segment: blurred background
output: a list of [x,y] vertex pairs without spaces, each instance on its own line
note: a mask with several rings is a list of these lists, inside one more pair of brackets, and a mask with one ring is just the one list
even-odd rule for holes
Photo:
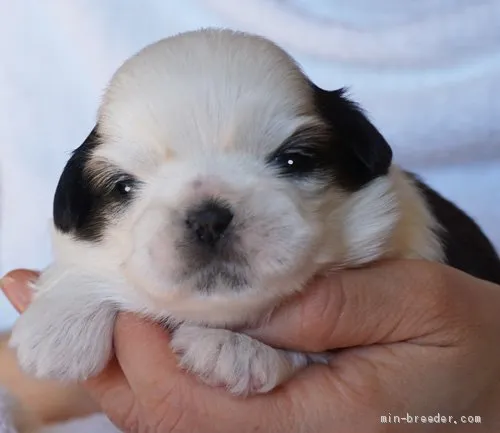
[[[330,89],[347,86],[394,148],[396,161],[419,174],[435,188],[460,205],[476,219],[500,249],[500,0],[156,0],[0,0],[0,273],[19,267],[43,268],[50,260],[49,229],[54,188],[70,152],[80,144],[93,126],[100,97],[111,75],[124,60],[149,43],[179,32],[209,26],[227,27],[253,32],[269,37],[289,51],[316,84]],[[0,330],[11,325],[16,315],[5,299],[0,297]]]

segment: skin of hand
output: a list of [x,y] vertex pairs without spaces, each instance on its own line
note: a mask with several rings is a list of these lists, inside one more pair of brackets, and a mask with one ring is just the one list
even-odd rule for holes
[[[313,365],[270,394],[243,399],[232,397],[223,390],[210,388],[200,383],[191,375],[178,369],[175,355],[169,350],[169,334],[158,325],[125,313],[119,315],[115,329],[115,357],[101,374],[83,384],[113,422],[125,432],[142,433],[244,433],[248,432],[293,433],[419,432],[499,432],[500,426],[500,287],[442,265],[417,261],[397,261],[381,263],[362,269],[345,271],[313,281],[307,290],[278,309],[267,323],[246,333],[274,346],[316,353],[337,348],[329,365]],[[382,423],[381,417],[403,417],[412,416],[412,422]],[[481,417],[478,424],[463,423],[462,417]]]

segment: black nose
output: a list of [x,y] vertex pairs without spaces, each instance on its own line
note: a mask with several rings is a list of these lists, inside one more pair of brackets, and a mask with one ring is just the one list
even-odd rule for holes
[[215,245],[227,229],[231,222],[234,216],[228,205],[211,200],[206,202],[194,209],[188,212],[186,220],[186,224],[189,230],[193,232],[201,242],[211,245]]

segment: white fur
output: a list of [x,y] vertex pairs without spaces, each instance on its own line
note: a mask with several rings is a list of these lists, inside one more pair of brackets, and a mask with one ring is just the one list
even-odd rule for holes
[[9,343],[17,349],[17,355],[20,366],[38,377],[62,380],[84,380],[96,374],[104,368],[112,353],[112,336],[115,317],[117,312],[116,303],[111,292],[107,298],[108,283],[101,282],[95,276],[83,275],[78,270],[69,268],[59,269],[55,266],[46,270],[39,283],[40,290],[30,306],[17,321]]
[[306,354],[275,349],[245,335],[228,330],[211,328],[182,324],[176,331],[172,340],[173,350],[180,355],[180,365],[186,369],[198,375],[203,381],[212,386],[225,386],[232,394],[243,395],[265,393],[270,391],[293,375],[297,370],[306,366],[310,360]]
[[[86,378],[100,371],[110,357],[113,323],[117,310],[127,310],[181,324],[173,336],[173,348],[180,354],[181,366],[197,373],[207,383],[225,384],[232,393],[244,394],[270,391],[312,360],[306,355],[277,350],[228,329],[254,322],[274,308],[284,298],[301,289],[312,275],[335,268],[361,265],[385,256],[440,259],[442,253],[435,234],[436,226],[421,197],[403,173],[396,167],[352,196],[336,189],[317,195],[314,184],[294,182],[277,177],[262,160],[300,126],[321,122],[313,112],[311,92],[301,71],[287,54],[270,42],[260,38],[227,31],[200,31],[165,39],[141,51],[122,66],[112,79],[99,112],[99,131],[105,142],[96,149],[88,171],[104,180],[102,168],[111,162],[144,182],[138,195],[125,214],[108,226],[101,244],[77,241],[70,236],[54,231],[55,264],[41,278],[36,299],[14,327],[11,343],[17,349],[21,367],[39,376],[71,380]],[[236,209],[235,219],[240,226],[239,241],[248,263],[242,269],[252,288],[238,292],[222,285],[210,296],[195,290],[190,279],[180,281],[176,276],[186,264],[174,245],[181,233],[176,221],[182,211],[206,197],[221,197]]]

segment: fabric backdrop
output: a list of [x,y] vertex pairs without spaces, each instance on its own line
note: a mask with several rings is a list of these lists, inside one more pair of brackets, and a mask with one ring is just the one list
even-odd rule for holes
[[[53,190],[70,151],[80,144],[92,127],[100,96],[111,74],[128,57],[147,44],[174,33],[206,26],[223,26],[260,33],[273,39],[291,52],[314,81],[327,88],[349,86],[352,94],[367,110],[394,148],[397,161],[423,175],[430,184],[458,203],[477,219],[496,244],[500,247],[500,121],[500,2],[496,0],[358,0],[243,0],[151,0],[133,1],[111,0],[0,0],[0,137],[1,153],[0,274],[14,267],[44,267],[50,260],[49,228]],[[4,299],[0,298],[0,329],[10,326],[16,315]]]

